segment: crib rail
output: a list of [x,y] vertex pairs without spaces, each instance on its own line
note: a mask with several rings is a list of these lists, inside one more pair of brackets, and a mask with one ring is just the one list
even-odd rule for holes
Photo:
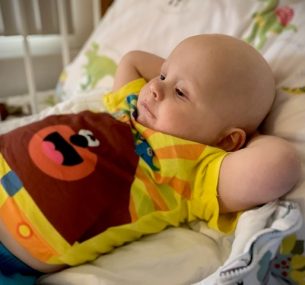
[[[32,113],[38,113],[38,100],[39,92],[37,92],[33,64],[33,58],[31,48],[29,42],[29,36],[31,32],[28,27],[29,26],[26,19],[26,10],[30,6],[25,7],[25,0],[11,0],[15,15],[15,24],[17,28],[18,34],[22,36],[22,43],[24,63],[27,85]],[[73,12],[71,8],[74,4],[71,2],[66,2],[70,0],[53,0],[57,8],[57,12],[59,31],[61,42],[62,65],[65,66],[70,62],[71,56],[69,42],[69,29],[67,15]],[[26,0],[31,2],[33,20],[35,27],[35,34],[42,32],[42,18],[40,6],[44,0]],[[100,0],[92,0],[93,18],[93,26],[96,27],[100,20],[102,7]],[[4,14],[1,3],[0,1],[0,33],[5,33]],[[71,11],[66,12],[70,7]]]

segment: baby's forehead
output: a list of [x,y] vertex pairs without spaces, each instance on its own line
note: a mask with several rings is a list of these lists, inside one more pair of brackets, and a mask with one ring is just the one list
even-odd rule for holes
[[196,62],[198,66],[201,62],[201,59],[203,59],[203,56],[202,51],[198,50],[192,50],[187,48],[183,46],[178,46],[178,47],[174,49],[164,62],[162,67],[164,68],[168,68],[169,66],[176,65],[182,65],[181,67],[186,64],[189,63],[193,63],[196,68],[195,64]]

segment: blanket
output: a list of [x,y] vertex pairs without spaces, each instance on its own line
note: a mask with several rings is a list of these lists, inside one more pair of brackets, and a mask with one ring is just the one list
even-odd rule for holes
[[232,247],[231,254],[223,265],[218,268],[216,272],[200,282],[194,284],[199,285],[226,284],[249,284],[253,285],[260,284],[279,284],[279,281],[275,275],[270,273],[273,266],[277,266],[276,263],[279,260],[274,259],[280,244],[284,237],[296,231],[301,227],[302,223],[301,213],[296,203],[284,201],[269,203],[259,208],[245,212],[240,218],[235,234],[235,238]]

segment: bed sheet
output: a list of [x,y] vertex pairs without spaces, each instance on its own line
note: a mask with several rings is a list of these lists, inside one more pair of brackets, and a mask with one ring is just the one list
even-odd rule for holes
[[74,285],[91,284],[89,285],[108,284],[112,285],[121,284],[131,285],[138,284],[154,285],[181,284],[194,284],[198,285],[221,284],[280,284],[278,278],[269,274],[269,263],[274,267],[273,261],[276,255],[278,247],[284,237],[300,228],[302,222],[301,215],[297,204],[285,201],[269,203],[259,208],[247,211],[241,215],[234,236],[227,236],[208,228],[205,222],[196,222],[190,225],[192,230],[185,228],[170,228],[158,234],[145,237],[140,240],[116,249],[112,253],[99,257],[96,261],[43,277],[39,280],[39,284],[50,285],[57,284]]
[[190,284],[202,279],[202,276],[212,274],[225,261],[229,254],[231,246],[230,238],[219,235],[218,233],[210,232],[210,235],[203,235],[186,228],[170,228],[158,234],[146,237],[123,247],[117,249],[112,253],[101,257],[92,263],[69,269],[65,271],[42,278],[39,283],[44,285],[51,284],[81,285],[86,284],[94,285],[101,284],[113,285],[118,284],[124,284],[128,285],[141,284],[153,285],[158,284]]

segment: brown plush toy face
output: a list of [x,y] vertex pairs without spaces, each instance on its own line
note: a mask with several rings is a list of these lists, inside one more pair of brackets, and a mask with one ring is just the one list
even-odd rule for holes
[[61,180],[65,180],[69,181],[81,179],[87,176],[94,171],[97,160],[97,155],[91,151],[88,147],[98,147],[100,144],[99,140],[95,138],[92,132],[88,130],[82,129],[77,133],[68,126],[66,125],[57,125],[40,129],[32,138],[29,144],[29,154],[36,166],[48,175]]
[[0,152],[11,169],[19,179],[22,187],[37,205],[45,217],[65,240],[71,244],[84,241],[102,232],[108,228],[130,222],[129,204],[130,190],[138,164],[138,157],[135,152],[133,136],[129,125],[118,121],[107,114],[86,111],[78,114],[52,116],[15,130],[0,137]]

